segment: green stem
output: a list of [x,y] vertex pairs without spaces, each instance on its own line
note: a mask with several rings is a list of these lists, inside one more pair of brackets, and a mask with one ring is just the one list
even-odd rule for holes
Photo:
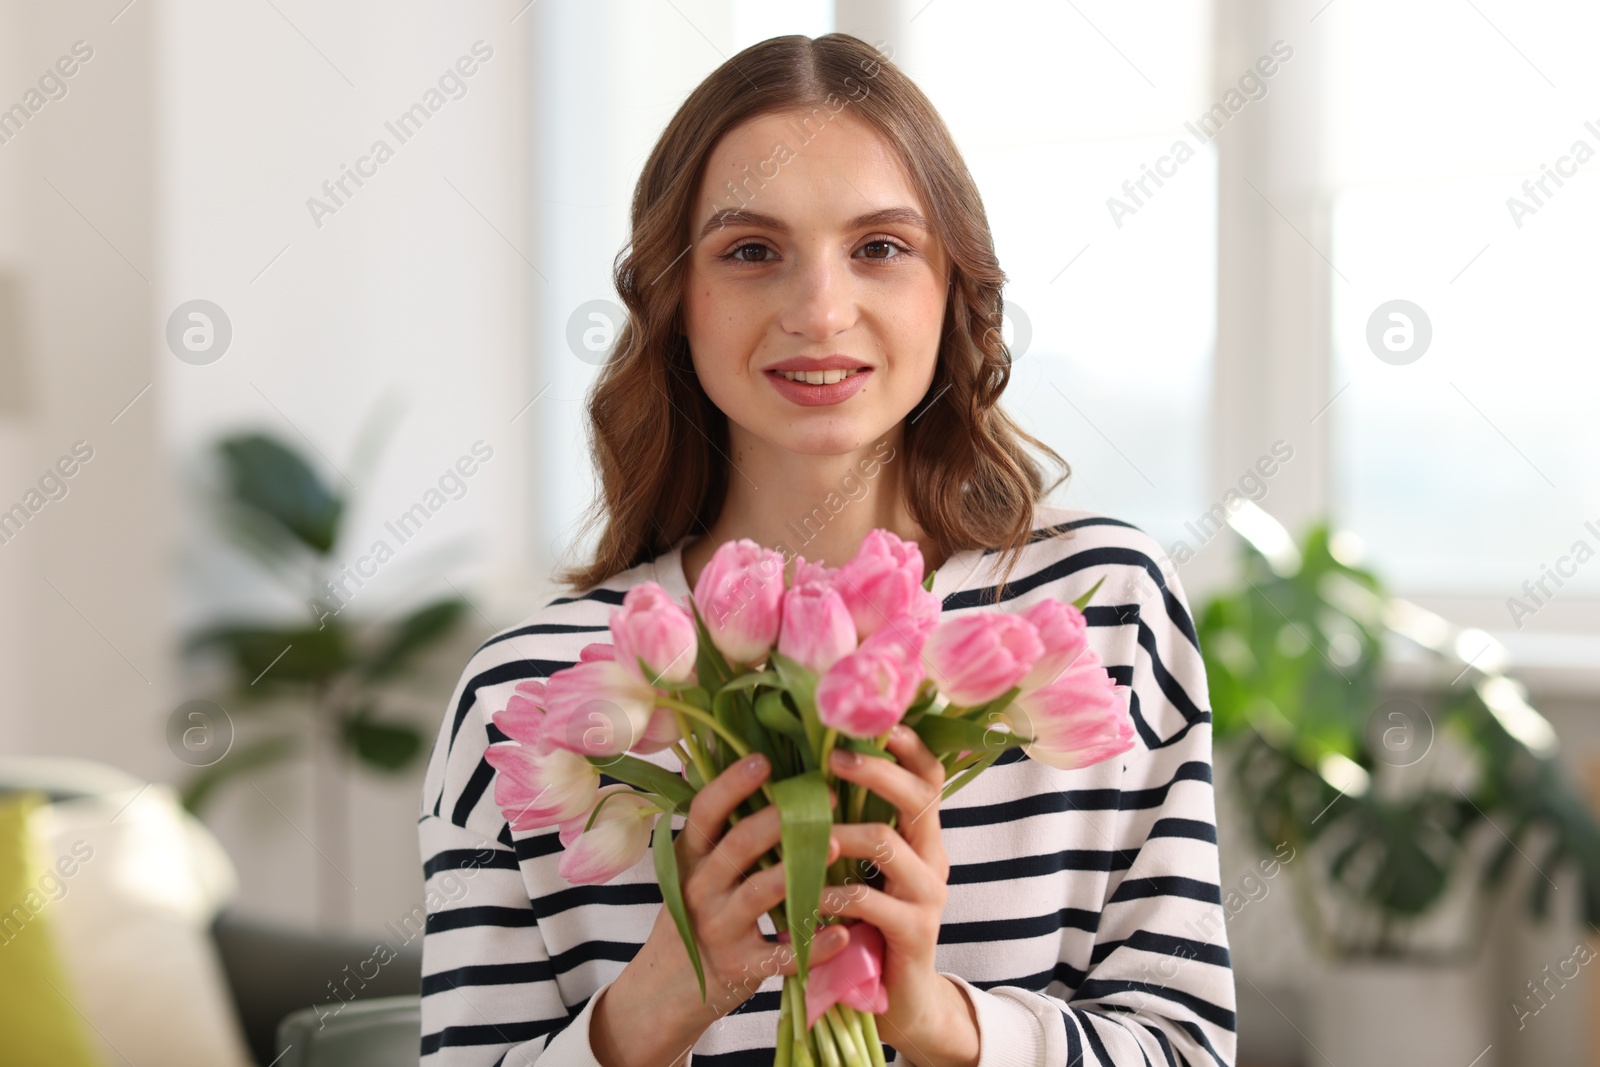
[[831,785],[835,783],[836,777],[831,770],[830,758],[837,739],[837,729],[829,726],[824,733],[819,756],[819,766],[822,771],[824,781]]
[[988,754],[960,773],[958,777],[948,783],[941,793],[940,801],[948,799],[953,794],[983,771],[996,760],[1005,749],[998,749]]
[[814,1031],[823,1067],[846,1067],[838,1050],[838,1045],[826,1013],[819,1015]]
[[864,1012],[861,1015],[861,1022],[869,1056],[872,1067],[887,1067],[886,1060],[883,1053],[882,1043],[879,1037],[875,1021],[875,1015]]
[[656,706],[668,708],[694,719],[710,727],[742,757],[750,755],[750,750],[741,739],[728,730],[709,713],[690,704],[657,694]]
[[[697,769],[704,783],[708,783],[716,776],[686,720],[685,716],[677,709],[673,709],[680,732],[688,746],[690,758]],[[684,760],[681,753],[680,761]]]
[[[868,790],[859,787],[851,793],[850,800],[850,823],[860,823]],[[886,751],[889,730],[873,739],[873,746],[880,751]]]
[[828,1014],[836,1032],[841,1038],[840,1044],[848,1067],[868,1067],[868,1054],[865,1048],[859,1025],[855,1020],[856,1010],[847,1007],[842,1009],[836,1004],[828,1008]]
[[792,1005],[795,1022],[796,1046],[796,1067],[802,1067],[801,1062],[803,1057],[804,1067],[814,1067],[818,1056],[816,1049],[816,1037],[813,1031],[806,1025],[807,1013],[804,984],[796,975],[788,980],[793,983]]
[[[750,755],[750,751],[741,740],[730,733],[709,714],[687,703],[657,695],[657,706],[668,708],[674,712],[678,722],[680,731],[689,744],[691,753],[705,783],[709,783],[717,774],[693,736],[693,732],[684,721],[686,717],[710,726],[721,737],[725,738],[741,757]],[[776,804],[776,799],[771,787],[769,775],[761,784],[761,788],[770,803]]]
[[789,980],[783,982],[780,998],[780,1014],[777,1032],[777,1039],[773,1067],[791,1067],[793,1058],[793,1024],[792,1003]]

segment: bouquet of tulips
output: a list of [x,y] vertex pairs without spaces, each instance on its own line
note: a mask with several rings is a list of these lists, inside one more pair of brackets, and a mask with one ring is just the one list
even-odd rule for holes
[[[943,621],[917,546],[880,529],[869,532],[852,561],[833,569],[797,558],[793,582],[785,585],[783,556],[747,539],[723,543],[700,575],[688,603],[679,604],[654,582],[633,586],[609,618],[610,644],[589,644],[570,668],[520,684],[493,720],[509,740],[490,745],[486,757],[497,772],[494,798],[515,831],[559,826],[559,874],[572,883],[603,884],[633,866],[651,849],[660,889],[705,992],[705,979],[679,880],[669,815],[685,814],[697,791],[740,757],[761,751],[770,762],[771,776],[730,821],[776,803],[782,836],[773,862],[785,863],[785,902],[770,913],[780,937],[792,944],[797,973],[783,980],[775,1062],[782,1067],[883,1067],[874,1015],[887,1011],[882,934],[865,922],[850,923],[847,949],[812,968],[807,957],[824,886],[864,883],[870,862],[842,857],[828,865],[835,788],[840,822],[894,821],[896,812],[885,800],[828,772],[835,746],[886,759],[888,732],[899,722],[910,726],[946,767],[945,799],[1014,746],[1053,768],[1071,769],[1108,759],[1133,747],[1126,687],[1114,685],[1085,637],[1084,607],[1094,588],[1073,604],[1045,599],[1018,613],[979,610]],[[677,754],[679,773],[634,756],[668,749]]]

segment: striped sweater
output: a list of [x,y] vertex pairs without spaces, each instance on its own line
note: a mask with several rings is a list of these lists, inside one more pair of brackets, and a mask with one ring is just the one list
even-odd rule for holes
[[[962,986],[975,1005],[983,1067],[1234,1065],[1235,993],[1221,905],[1211,766],[1211,716],[1194,624],[1183,591],[1154,561],[1162,557],[1152,538],[1125,522],[1040,504],[1031,538],[997,607],[1012,612],[1049,597],[1071,601],[1105,578],[1086,611],[1089,641],[1115,680],[1130,687],[1137,746],[1120,757],[1069,772],[1050,768],[1014,749],[941,805],[940,821],[951,869],[935,967]],[[680,561],[687,536],[669,551],[575,597],[560,597],[484,643],[472,656],[450,699],[426,772],[418,830],[429,905],[423,947],[421,1063],[428,1066],[599,1067],[588,1041],[590,1006],[646,941],[662,901],[649,856],[606,886],[572,886],[556,874],[560,846],[555,827],[513,833],[493,800],[493,770],[483,757],[487,744],[505,738],[491,721],[521,679],[546,676],[577,661],[582,645],[606,640],[609,615],[632,584],[654,579],[676,599],[689,592]],[[688,1059],[696,1067],[741,1067],[772,1063],[781,980],[776,976],[699,1038]],[[955,552],[936,573],[933,588],[947,614],[994,605],[999,551]],[[643,758],[677,771],[669,750]],[[758,925],[770,939],[775,932],[764,914]],[[910,1059],[886,1048],[891,1064]]]

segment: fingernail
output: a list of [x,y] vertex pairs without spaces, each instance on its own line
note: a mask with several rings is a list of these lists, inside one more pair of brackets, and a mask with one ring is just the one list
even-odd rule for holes
[[833,753],[834,763],[841,768],[853,768],[859,764],[861,757],[857,753],[847,750],[835,749]]
[[743,769],[745,774],[750,777],[757,777],[765,770],[766,762],[765,758],[762,754],[756,753],[745,759]]

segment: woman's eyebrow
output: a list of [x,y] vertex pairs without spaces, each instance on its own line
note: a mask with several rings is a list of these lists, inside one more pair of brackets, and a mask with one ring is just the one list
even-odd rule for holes
[[[716,230],[731,226],[747,226],[769,229],[787,235],[790,231],[789,226],[779,218],[739,208],[724,208],[713,213],[702,226],[696,241],[702,240]],[[894,225],[910,225],[928,231],[928,223],[922,214],[908,207],[892,207],[868,212],[847,221],[842,229],[854,230],[877,226]]]

